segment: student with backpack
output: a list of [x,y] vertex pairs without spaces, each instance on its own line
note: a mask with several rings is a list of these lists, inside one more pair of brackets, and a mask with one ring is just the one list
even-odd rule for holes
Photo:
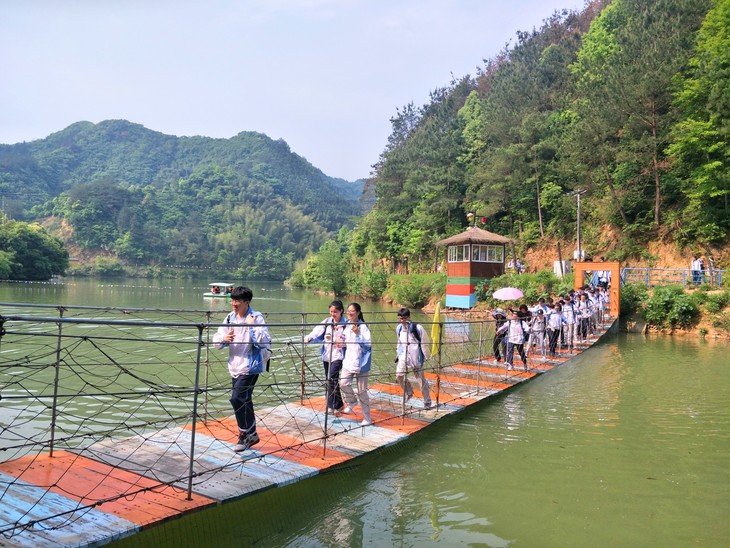
[[498,308],[493,311],[492,315],[495,320],[495,331],[492,348],[496,360],[499,364],[503,356],[506,356],[506,349],[505,332],[499,330],[507,322],[506,315],[503,309]]
[[525,354],[531,357],[532,353],[532,348],[534,344],[540,352],[543,361],[546,361],[546,346],[545,342],[546,332],[546,320],[544,312],[542,308],[538,308],[529,323],[530,327],[529,332],[529,337]]
[[528,323],[520,317],[518,312],[510,310],[513,317],[498,329],[498,333],[504,334],[507,342],[507,348],[506,352],[505,363],[507,370],[513,370],[513,363],[514,351],[517,350],[522,360],[524,371],[528,370],[527,358],[525,353],[524,346],[527,334],[530,328]]
[[321,356],[323,363],[327,386],[327,407],[336,413],[343,408],[343,402],[339,382],[340,373],[342,368],[345,345],[344,340],[344,331],[347,323],[344,317],[344,306],[341,300],[333,300],[329,306],[330,317],[326,318],[319,324],[303,339],[305,343],[321,342]]
[[[371,367],[372,340],[370,330],[364,320],[360,304],[355,302],[350,304],[347,308],[347,325],[344,332],[345,351],[340,379],[340,389],[345,406],[342,411],[343,416],[352,414],[354,408],[359,402],[363,417],[360,426],[368,426],[372,424],[370,409],[370,402],[368,390],[368,378]],[[353,386],[353,382],[356,386],[357,394]]]
[[412,322],[410,318],[410,309],[403,307],[398,312],[399,324],[396,329],[397,340],[396,377],[398,383],[403,388],[406,403],[412,398],[414,393],[413,388],[407,377],[409,371],[413,373],[420,385],[425,409],[430,409],[432,405],[429,383],[425,376],[423,367],[427,354],[427,342],[424,328],[419,324]]
[[557,357],[557,346],[566,321],[562,313],[562,307],[559,303],[554,306],[554,311],[548,319],[547,326],[547,330],[549,342],[549,354],[551,358]]
[[260,442],[259,437],[256,431],[256,422],[252,397],[254,387],[260,374],[264,371],[271,354],[271,338],[263,315],[249,307],[254,294],[251,289],[241,286],[233,289],[230,296],[232,311],[213,336],[213,343],[217,349],[229,348],[228,371],[232,378],[232,391],[230,401],[234,411],[239,433],[238,441],[234,448],[234,452],[241,452]]

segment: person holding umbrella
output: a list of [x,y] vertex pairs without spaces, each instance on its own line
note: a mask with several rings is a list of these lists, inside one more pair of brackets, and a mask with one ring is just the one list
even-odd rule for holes
[[[497,308],[492,314],[495,319],[495,334],[493,342],[493,352],[497,362],[501,361],[502,354],[504,354],[506,359],[507,353],[506,332],[500,329],[507,324],[507,316],[502,308]],[[503,301],[508,301],[522,298],[524,295],[520,289],[512,287],[504,287],[493,292],[492,298]],[[511,364],[511,360],[507,360]],[[500,348],[502,351],[500,354]]]

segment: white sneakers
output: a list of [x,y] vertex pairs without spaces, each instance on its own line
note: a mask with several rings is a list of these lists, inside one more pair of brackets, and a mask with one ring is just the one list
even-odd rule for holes
[[362,426],[368,426],[373,424],[372,421],[373,420],[363,419],[361,423],[359,424]]

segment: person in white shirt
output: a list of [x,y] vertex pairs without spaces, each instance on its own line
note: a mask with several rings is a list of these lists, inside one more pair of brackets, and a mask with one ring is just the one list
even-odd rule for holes
[[700,281],[701,271],[701,264],[698,257],[695,254],[692,259],[691,264],[692,283],[699,285]]
[[545,342],[546,330],[546,320],[544,312],[542,308],[538,308],[530,321],[529,337],[527,345],[526,355],[531,357],[533,344],[537,346],[544,362],[546,358],[546,346]]
[[[363,417],[360,426],[370,426],[372,422],[368,389],[368,377],[371,366],[371,346],[372,342],[370,330],[364,320],[360,305],[356,303],[351,303],[346,310],[348,322],[344,332],[345,350],[340,378],[340,388],[345,405],[341,414],[352,414],[355,407],[359,401]],[[352,386],[355,381],[357,388],[357,395]]]
[[232,391],[230,401],[234,411],[239,431],[239,439],[233,451],[238,452],[244,451],[260,441],[256,428],[256,421],[252,397],[254,387],[260,374],[265,370],[270,354],[271,337],[262,314],[249,307],[254,294],[251,289],[241,286],[233,289],[230,295],[232,310],[227,316],[224,324],[220,326],[212,338],[216,349],[229,348],[228,371],[232,378]]
[[344,340],[344,331],[346,324],[344,316],[344,306],[341,300],[333,300],[329,307],[330,316],[314,327],[310,333],[303,339],[305,343],[316,342],[322,342],[321,353],[327,385],[327,407],[331,410],[337,412],[343,407],[341,392],[339,386],[339,379],[345,347]]
[[524,343],[529,329],[529,325],[526,320],[521,319],[517,312],[511,311],[511,319],[498,329],[498,333],[505,333],[505,337],[507,344],[505,363],[508,370],[512,370],[514,353],[515,349],[519,352],[523,365],[525,371],[527,371],[527,359],[524,348]]
[[397,382],[404,390],[404,401],[409,401],[414,393],[413,388],[407,377],[409,372],[413,374],[419,383],[422,395],[424,409],[430,409],[432,405],[430,394],[430,386],[424,372],[424,363],[428,355],[428,348],[425,331],[422,325],[412,322],[410,318],[410,309],[403,307],[398,312],[399,324],[396,329],[397,340],[396,377]]
[[549,341],[549,353],[550,357],[556,357],[556,352],[557,344],[561,334],[561,332],[566,321],[562,313],[562,307],[559,303],[554,306],[553,313],[549,316],[547,328]]
[[579,327],[578,331],[581,341],[585,341],[590,331],[590,323],[593,312],[593,307],[592,303],[588,297],[587,293],[583,292],[580,295],[577,307],[578,312],[577,317],[579,323]]

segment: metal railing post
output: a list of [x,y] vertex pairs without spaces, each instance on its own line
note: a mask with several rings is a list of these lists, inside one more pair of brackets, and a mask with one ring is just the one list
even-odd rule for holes
[[306,384],[305,368],[306,366],[304,357],[305,353],[304,333],[306,321],[306,313],[302,313],[301,340],[301,352],[300,354],[301,358],[300,363],[300,404],[304,404],[305,392],[305,382]]
[[198,337],[196,363],[196,368],[194,385],[192,418],[191,431],[191,437],[189,463],[188,484],[187,500],[192,500],[192,489],[194,470],[194,462],[196,434],[198,403],[198,395],[200,391],[199,382],[200,374],[201,358],[203,342],[203,331],[205,327],[203,324],[197,326],[198,328]]
[[438,408],[440,397],[440,389],[442,362],[442,353],[443,331],[443,322],[439,320],[439,337],[438,354],[437,369],[437,373],[436,402],[436,408]]
[[[407,330],[406,332],[404,358],[404,367],[405,371],[403,377],[403,381],[401,403],[401,424],[405,425],[406,409],[406,387],[408,380],[408,371],[409,349],[410,338]],[[396,331],[397,335],[397,344],[400,343],[400,335],[397,327]],[[396,383],[398,384],[398,377],[396,372]],[[396,371],[398,366],[396,366]]]
[[204,382],[205,394],[203,406],[203,412],[202,416],[205,423],[208,419],[209,393],[209,382],[210,362],[209,358],[210,354],[210,321],[212,312],[206,312],[206,321],[205,330],[206,334],[205,355],[205,369]]
[[481,393],[480,392],[480,386],[481,372],[482,362],[483,340],[483,330],[484,322],[483,320],[479,322],[479,340],[477,360],[477,394]]
[[[326,456],[328,434],[329,418],[330,412],[329,401],[331,393],[331,380],[332,358],[334,350],[335,338],[335,330],[334,319],[330,325],[331,331],[331,337],[329,342],[328,361],[325,379],[325,415],[323,437],[323,457]],[[324,333],[324,341],[327,345],[327,324],[325,324]]]
[[[62,340],[62,321],[58,321],[58,329],[56,355],[55,370],[54,384],[52,406],[52,412],[50,432],[50,437],[49,456],[53,457],[55,438],[55,432],[58,410],[57,412],[60,371],[60,360]],[[59,319],[62,320],[65,308],[59,306]]]

